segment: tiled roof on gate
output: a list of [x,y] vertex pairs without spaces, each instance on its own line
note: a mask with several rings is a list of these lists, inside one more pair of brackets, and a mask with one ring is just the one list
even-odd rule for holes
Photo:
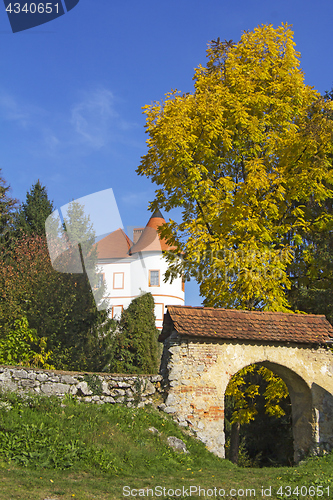
[[324,315],[299,314],[276,312],[266,312],[208,308],[204,307],[178,306],[168,306],[161,335],[158,340],[162,341],[170,335],[173,328],[181,335],[195,337],[206,337],[218,339],[243,340],[252,340],[299,343],[322,344],[333,338],[333,328]]

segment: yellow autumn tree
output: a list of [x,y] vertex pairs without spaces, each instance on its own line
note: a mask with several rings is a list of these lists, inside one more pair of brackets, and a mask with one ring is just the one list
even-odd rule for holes
[[[262,25],[250,32],[244,32],[239,43],[212,41],[207,50],[208,63],[195,69],[193,91],[185,94],[173,90],[161,101],[145,106],[148,150],[136,172],[149,178],[158,186],[150,209],[162,208],[166,211],[180,207],[182,216],[179,223],[171,220],[162,228],[162,235],[178,246],[183,255],[181,261],[176,254],[168,253],[169,269],[166,278],[172,278],[180,274],[198,281],[205,305],[253,310],[291,311],[285,294],[290,286],[289,272],[295,249],[301,245],[303,235],[329,229],[333,222],[325,201],[332,198],[332,130],[332,104],[304,81],[304,75],[300,67],[300,54],[296,51],[291,27],[285,24],[279,27]],[[244,385],[244,373],[235,376],[228,390],[236,401],[232,421],[235,428],[253,419],[256,413],[255,400],[257,388]],[[279,415],[279,401],[287,395],[281,379],[273,378],[268,387],[266,412]]]
[[[327,227],[333,220],[322,202],[332,196],[332,121],[329,117],[333,104],[322,98],[314,88],[304,83],[304,75],[300,67],[300,55],[295,49],[291,27],[285,24],[275,29],[272,25],[262,25],[250,32],[244,32],[239,43],[212,41],[207,51],[208,63],[195,69],[193,92],[182,94],[174,89],[160,102],[145,106],[148,150],[136,172],[149,178],[158,186],[150,209],[163,208],[167,211],[180,206],[182,214],[181,222],[169,221],[162,230],[162,235],[178,246],[185,256],[182,260],[170,253],[167,279],[180,274],[197,279],[205,305],[277,311],[290,310],[285,292],[290,286],[287,268],[292,261],[294,248],[302,242],[302,234]],[[313,205],[322,208],[314,215],[308,208]]]

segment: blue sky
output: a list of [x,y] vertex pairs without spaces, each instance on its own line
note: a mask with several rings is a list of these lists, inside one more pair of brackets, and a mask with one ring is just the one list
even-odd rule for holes
[[[333,4],[331,0],[284,0],[277,2],[257,0],[240,0],[236,2],[217,0],[145,0],[141,1],[81,0],[74,9],[54,21],[26,31],[12,34],[4,7],[0,4],[0,49],[1,53],[0,104],[1,133],[0,164],[2,174],[12,189],[11,196],[23,201],[32,184],[39,179],[47,188],[50,197],[57,208],[73,200],[107,188],[113,189],[124,226],[145,225],[149,217],[148,202],[153,199],[154,187],[148,179],[136,176],[135,170],[146,151],[142,106],[161,99],[169,90],[191,91],[194,68],[205,63],[207,43],[216,38],[238,41],[243,31],[252,29],[262,23],[277,26],[285,22],[293,25],[297,50],[301,52],[301,65],[305,75],[305,82],[323,93],[333,87],[332,49],[333,45]],[[201,305],[197,284],[189,283],[186,292],[186,304]]]

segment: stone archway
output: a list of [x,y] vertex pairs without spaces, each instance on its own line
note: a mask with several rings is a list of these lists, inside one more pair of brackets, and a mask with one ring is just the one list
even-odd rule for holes
[[291,402],[292,412],[292,425],[294,452],[294,460],[296,463],[313,450],[316,439],[316,425],[311,390],[305,381],[295,372],[285,366],[272,362],[266,361],[259,364],[261,364],[279,376],[285,383],[288,389]]
[[294,451],[294,460],[296,463],[312,450],[316,438],[315,433],[316,424],[315,423],[315,413],[313,410],[313,404],[311,390],[307,384],[299,375],[289,368],[278,363],[267,361],[253,363],[258,366],[264,366],[270,370],[284,381],[288,390],[291,404],[292,420],[293,447]]
[[160,340],[165,343],[160,370],[168,390],[164,410],[174,416],[181,425],[189,425],[212,453],[224,458],[224,395],[231,377],[241,369],[251,364],[262,364],[284,379],[289,391],[292,405],[294,445],[296,463],[309,452],[333,449],[333,355],[329,347],[333,333],[333,329],[323,316],[252,312],[182,306],[169,306]]

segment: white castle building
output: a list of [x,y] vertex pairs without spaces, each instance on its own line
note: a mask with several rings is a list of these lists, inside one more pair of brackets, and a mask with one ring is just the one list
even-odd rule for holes
[[96,243],[99,273],[106,286],[104,298],[108,300],[112,313],[112,317],[119,317],[123,309],[127,308],[132,300],[144,292],[150,292],[153,296],[155,303],[156,326],[161,330],[165,311],[168,305],[185,305],[184,282],[181,277],[175,279],[172,283],[163,281],[164,275],[168,267],[164,254],[165,250],[171,250],[175,248],[169,246],[165,240],[160,238],[157,228],[166,222],[158,210],[151,217],[145,227],[133,228],[133,242],[122,229],[114,231]]

